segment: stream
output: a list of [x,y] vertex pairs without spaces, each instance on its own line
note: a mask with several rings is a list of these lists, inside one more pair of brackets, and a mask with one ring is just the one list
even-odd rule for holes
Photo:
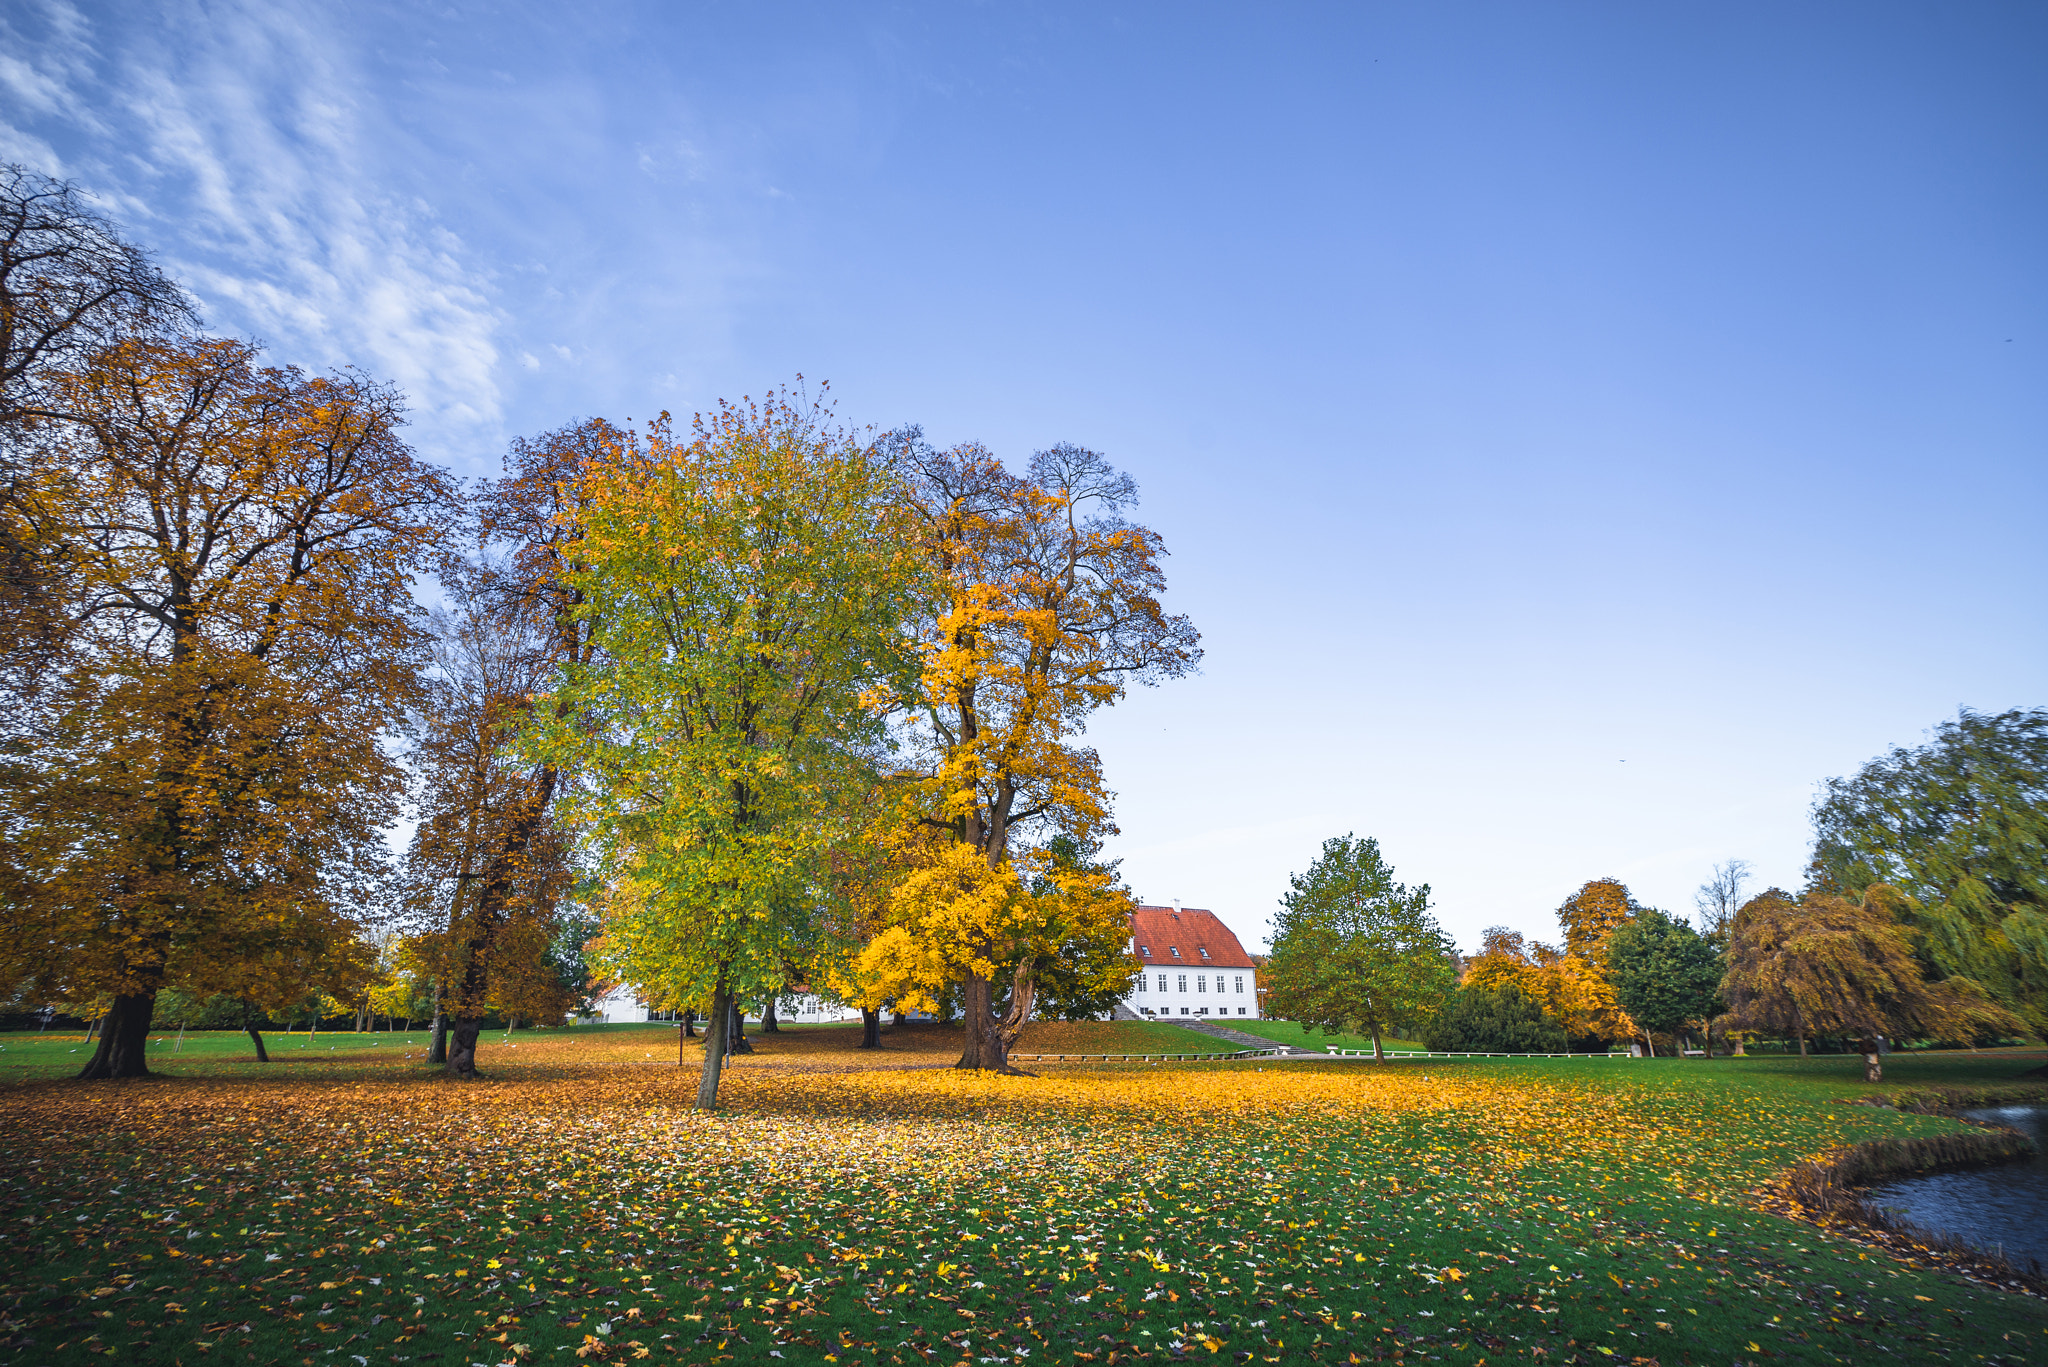
[[[1873,1187],[1866,1195],[1869,1203],[1901,1214],[1920,1226],[1964,1239],[1974,1245],[2023,1263],[2030,1258],[2048,1265],[2048,1160],[2038,1159],[1981,1169],[1953,1171],[1909,1178]],[[1969,1119],[1999,1123],[2023,1132],[2048,1155],[2048,1107],[2030,1105],[1974,1109],[1959,1113]]]

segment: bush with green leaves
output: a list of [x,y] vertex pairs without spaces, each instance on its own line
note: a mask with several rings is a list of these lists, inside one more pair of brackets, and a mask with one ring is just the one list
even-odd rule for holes
[[1424,1032],[1424,1041],[1431,1050],[1465,1052],[1563,1053],[1568,1048],[1564,1030],[1546,1017],[1539,1002],[1512,983],[1495,988],[1466,986],[1453,993]]

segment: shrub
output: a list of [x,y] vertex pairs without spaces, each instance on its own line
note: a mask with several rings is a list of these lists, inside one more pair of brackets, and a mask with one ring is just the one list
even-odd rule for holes
[[1460,987],[1436,1015],[1423,1037],[1430,1049],[1448,1051],[1554,1053],[1566,1051],[1567,1043],[1563,1030],[1544,1016],[1540,1004],[1512,983],[1493,988]]

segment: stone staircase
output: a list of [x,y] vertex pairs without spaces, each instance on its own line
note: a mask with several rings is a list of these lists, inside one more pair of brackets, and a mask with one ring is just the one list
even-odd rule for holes
[[1234,1049],[1278,1050],[1291,1054],[1296,1052],[1291,1046],[1236,1030],[1215,1022],[1199,1018],[1176,1018],[1163,1022],[1209,1035],[1228,1044]]

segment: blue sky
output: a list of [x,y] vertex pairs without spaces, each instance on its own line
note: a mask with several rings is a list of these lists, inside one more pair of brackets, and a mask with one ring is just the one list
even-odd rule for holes
[[1955,712],[2046,703],[2048,548],[2048,8],[2019,4],[1657,5],[67,4],[21,0],[0,11],[0,155],[78,179],[194,289],[214,327],[263,337],[280,360],[363,366],[407,388],[421,449],[469,474],[491,471],[507,438],[593,414],[635,421],[804,377],[830,381],[847,420],[986,443],[1014,462],[1061,439],[1097,447],[1135,474],[1170,549],[1174,604],[1205,631],[1203,676],[1136,695],[1092,728],[1120,802],[1117,853],[1140,894],[1213,907],[1255,941],[1278,895],[1331,834],[1372,834],[1467,947],[1489,923],[1549,935],[1554,906],[1585,878],[1616,874],[1648,902],[1685,911],[1713,860],[1744,857],[1765,881],[1797,881],[1814,787]]

